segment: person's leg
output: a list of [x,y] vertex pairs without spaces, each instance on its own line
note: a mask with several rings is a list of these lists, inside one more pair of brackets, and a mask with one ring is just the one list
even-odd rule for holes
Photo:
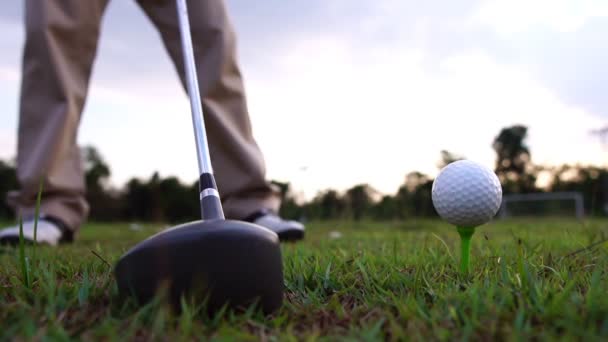
[[[188,1],[188,6],[196,63],[207,132],[210,142],[210,153],[223,203],[226,218],[243,219],[261,209],[268,209],[276,212],[280,204],[280,197],[278,193],[265,178],[265,166],[262,154],[253,137],[245,96],[243,82],[236,59],[236,49],[235,34],[228,17],[223,0],[208,0],[204,1]],[[140,5],[158,29],[166,47],[179,73],[182,83],[185,89],[184,65],[181,47],[181,41],[175,1],[157,1],[137,0]]]
[[71,239],[87,216],[89,208],[85,200],[85,186],[79,150],[76,144],[77,131],[86,97],[92,66],[96,53],[101,19],[108,0],[26,0],[25,5],[25,18],[26,40],[23,52],[22,76],[18,138],[17,173],[20,184],[20,190],[9,194],[8,201],[15,209],[17,215],[27,219],[33,217],[36,198],[40,181],[45,182],[40,213],[61,220],[68,230],[66,239]]

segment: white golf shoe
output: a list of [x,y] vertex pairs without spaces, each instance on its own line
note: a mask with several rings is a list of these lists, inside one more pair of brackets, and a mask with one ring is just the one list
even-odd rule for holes
[[[64,241],[63,239],[64,235],[63,231],[58,223],[56,223],[52,220],[42,218],[38,220],[36,236],[36,242],[40,244],[45,244],[55,246]],[[0,230],[0,245],[17,245],[19,242],[20,229],[19,225],[17,225]],[[32,219],[23,222],[23,235],[25,242],[30,244],[34,243],[34,220]]]

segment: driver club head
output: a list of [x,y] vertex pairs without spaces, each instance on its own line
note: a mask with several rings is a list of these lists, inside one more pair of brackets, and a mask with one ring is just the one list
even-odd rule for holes
[[192,298],[199,301],[206,300],[207,312],[214,313],[227,303],[230,308],[247,307],[255,303],[267,314],[281,307],[284,287],[281,252],[277,234],[258,225],[239,221],[217,219],[191,222],[174,227],[150,237],[132,248],[119,260],[115,268],[115,274],[120,295],[133,295],[139,303],[145,303],[154,297],[161,289],[165,291],[173,307],[179,309],[181,297]]

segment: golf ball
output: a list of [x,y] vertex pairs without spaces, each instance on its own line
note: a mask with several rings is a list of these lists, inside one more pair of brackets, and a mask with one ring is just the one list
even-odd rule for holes
[[469,160],[461,160],[451,163],[443,168],[434,181],[432,188],[432,199],[434,207],[442,218],[452,224],[461,227],[476,227],[486,223],[492,219],[499,209],[502,201],[502,189],[499,179],[493,171],[484,166]]

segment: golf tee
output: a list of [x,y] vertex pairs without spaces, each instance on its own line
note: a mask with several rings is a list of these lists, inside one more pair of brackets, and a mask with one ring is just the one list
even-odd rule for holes
[[457,227],[457,229],[461,239],[461,271],[463,275],[467,275],[469,271],[470,257],[470,249],[471,239],[475,231],[475,227]]

